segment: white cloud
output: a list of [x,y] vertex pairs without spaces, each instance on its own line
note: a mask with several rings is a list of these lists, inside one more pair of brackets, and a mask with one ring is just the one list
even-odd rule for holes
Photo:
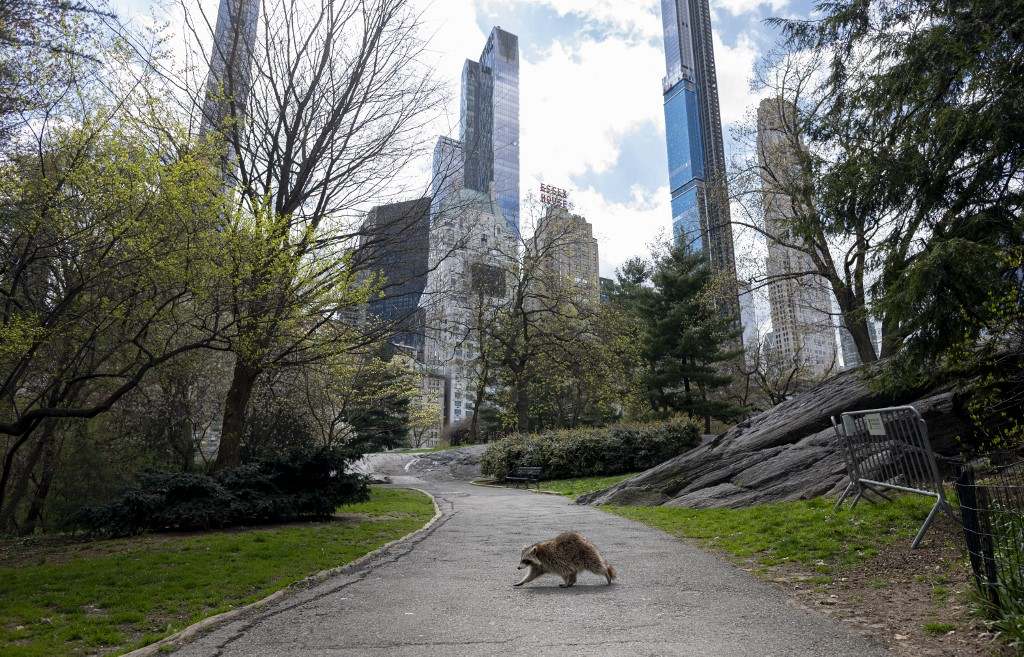
[[543,178],[555,184],[564,184],[568,178],[590,172],[604,172],[618,160],[621,139],[645,124],[661,125],[660,73],[662,53],[646,42],[635,43],[614,36],[600,41],[584,40],[572,46],[556,41],[538,62],[521,61],[521,154],[524,179],[530,176]]
[[556,40],[539,61],[521,60],[521,186],[523,198],[537,190],[540,181],[567,188],[577,211],[594,225],[595,234],[600,240],[601,274],[609,277],[626,258],[646,253],[649,241],[670,226],[669,192],[666,188],[655,190],[633,187],[629,203],[610,202],[606,195],[620,190],[574,189],[573,178],[590,172],[601,173],[616,165],[623,140],[642,128],[663,131],[663,114],[660,82],[663,68],[663,51],[648,41],[611,36],[599,41],[586,39],[568,44]]
[[482,0],[482,4],[490,10],[508,10],[509,6],[515,3],[549,7],[561,16],[571,15],[602,26],[648,38],[661,38],[660,0]]
[[574,211],[586,217],[593,226],[595,236],[598,240],[601,276],[613,277],[615,269],[631,256],[648,256],[652,244],[666,239],[669,234],[671,212],[669,203],[670,195],[667,186],[650,191],[635,185],[630,201],[625,203],[609,202],[602,192],[589,187],[581,190],[571,190],[570,196],[574,204]]
[[771,11],[780,11],[789,4],[789,0],[716,0],[715,4],[715,8],[723,8],[735,17],[745,13],[751,12],[760,7],[767,5]]
[[713,37],[721,117],[723,125],[735,124],[743,119],[747,110],[758,102],[760,96],[751,91],[750,84],[755,65],[760,55],[752,38],[744,33],[738,37],[735,45],[731,46],[724,44],[716,32]]

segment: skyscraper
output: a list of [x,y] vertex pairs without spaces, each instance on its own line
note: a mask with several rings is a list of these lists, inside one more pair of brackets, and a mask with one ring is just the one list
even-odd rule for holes
[[462,75],[462,94],[460,104],[460,137],[464,159],[463,179],[466,188],[488,193],[493,183],[499,206],[511,229],[518,235],[519,222],[519,77],[518,37],[495,26],[489,36],[478,61],[466,60]]
[[392,328],[391,342],[417,348],[422,345],[422,327],[417,325],[421,315],[418,311],[427,276],[429,248],[428,238],[431,197],[377,206],[368,212],[360,230],[360,243],[355,266],[361,272],[376,274],[383,278],[380,296],[367,304],[367,312],[376,319],[390,324]]
[[714,268],[735,274],[735,266],[728,200],[725,188],[725,162],[708,0],[661,0],[666,66],[663,91],[674,238],[706,252]]
[[796,107],[780,98],[769,98],[762,101],[758,109],[757,155],[761,174],[765,229],[769,236],[767,264],[769,298],[773,331],[777,341],[778,355],[784,362],[798,364],[812,377],[822,376],[838,369],[834,322],[832,316],[832,292],[828,281],[818,274],[810,255],[803,250],[803,240],[790,233],[795,211],[791,192],[798,184],[803,171],[800,165],[800,155],[805,149],[792,132],[796,117]]
[[517,242],[497,202],[496,196],[466,188],[451,194],[433,220],[430,231],[430,256],[426,284],[420,304],[424,311],[426,332],[423,357],[426,364],[444,375],[448,382],[445,398],[445,425],[474,415],[479,368],[481,320],[490,321],[508,294],[505,277],[515,261]]
[[599,252],[598,241],[594,238],[592,225],[582,216],[574,214],[564,207],[548,206],[546,213],[538,224],[531,247],[535,247],[541,255],[549,283],[560,285],[562,291],[569,291],[577,300],[598,303],[600,299],[599,268]]
[[246,102],[250,92],[253,51],[255,46],[260,5],[259,0],[220,0],[210,57],[206,96],[203,108],[201,132],[221,129],[232,112],[239,116],[243,115]]
[[759,338],[759,329],[757,322],[756,304],[753,294],[752,286],[749,281],[742,280],[738,282],[740,316],[742,331],[742,338],[745,349],[744,355],[747,365],[753,364]]
[[445,204],[446,200],[454,193],[463,188],[464,184],[464,158],[462,142],[442,135],[437,141],[433,152],[432,175],[431,185],[432,191],[432,203],[430,211],[431,217],[435,216]]

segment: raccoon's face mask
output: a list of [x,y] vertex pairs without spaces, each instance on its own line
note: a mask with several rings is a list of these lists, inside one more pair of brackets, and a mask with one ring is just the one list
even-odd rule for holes
[[532,559],[534,551],[534,546],[525,546],[522,551],[520,564],[517,566],[517,570],[531,567],[534,564]]

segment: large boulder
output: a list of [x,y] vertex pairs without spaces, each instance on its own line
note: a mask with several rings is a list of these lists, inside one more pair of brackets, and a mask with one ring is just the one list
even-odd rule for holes
[[472,445],[433,452],[418,453],[398,452],[389,452],[370,454],[350,466],[350,470],[376,477],[391,477],[412,476],[429,480],[471,480],[480,477],[480,462],[487,445]]
[[[744,506],[764,502],[805,499],[839,491],[846,485],[845,465],[830,419],[844,412],[891,405],[895,402],[873,389],[859,369],[840,374],[744,422],[706,443],[606,490],[582,496],[578,503],[636,505],[665,505],[695,508]],[[954,394],[947,389],[937,389],[925,393],[912,402],[927,422],[932,443],[937,451],[955,453],[955,438],[965,427],[954,410]]]

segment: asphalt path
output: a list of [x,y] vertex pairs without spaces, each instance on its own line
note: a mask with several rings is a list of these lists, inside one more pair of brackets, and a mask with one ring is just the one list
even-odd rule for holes
[[[883,657],[890,653],[817,612],[799,607],[782,592],[717,558],[661,532],[590,507],[576,506],[564,498],[513,490],[478,487],[462,482],[430,482],[398,478],[395,484],[417,486],[433,493],[444,514],[428,531],[396,545],[353,572],[345,573],[218,627],[173,653],[185,657],[275,657],[545,655],[674,655],[700,657]],[[582,572],[575,588],[559,588],[560,579],[548,575],[518,589],[511,586],[523,573],[515,569],[522,545],[547,539],[564,530],[578,530],[590,538],[619,573],[619,580],[609,587],[601,577]]]

